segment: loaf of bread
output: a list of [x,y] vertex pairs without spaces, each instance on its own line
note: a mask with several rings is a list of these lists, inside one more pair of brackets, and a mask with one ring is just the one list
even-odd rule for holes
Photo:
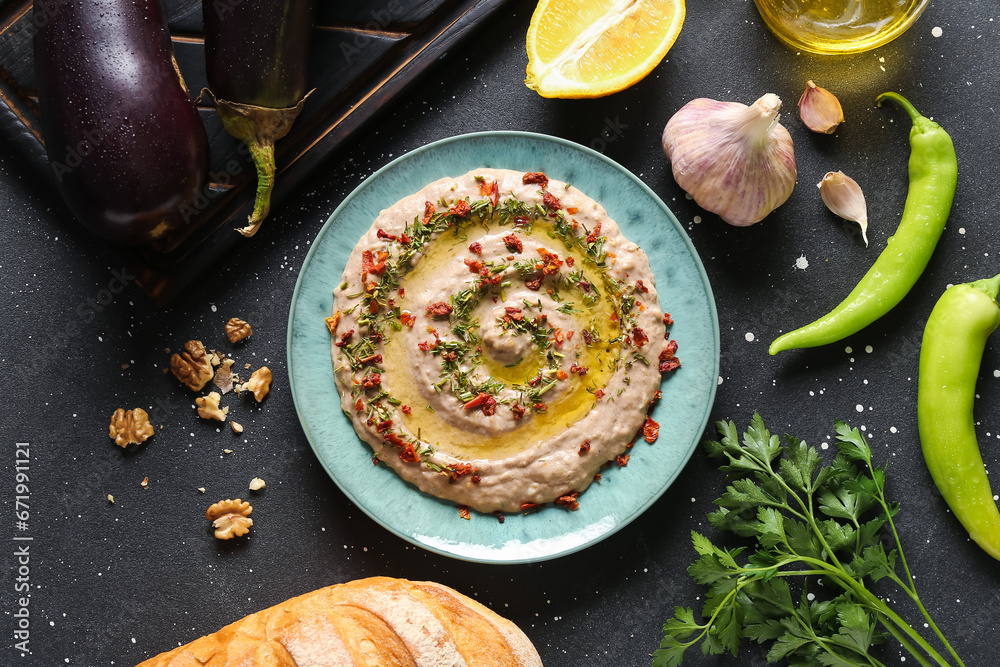
[[323,588],[291,599],[233,623],[216,632],[141,663],[138,667],[371,667],[422,666],[433,667],[484,666],[509,667],[542,666],[540,658],[527,636],[514,624],[475,601],[441,584],[383,577],[374,577]]

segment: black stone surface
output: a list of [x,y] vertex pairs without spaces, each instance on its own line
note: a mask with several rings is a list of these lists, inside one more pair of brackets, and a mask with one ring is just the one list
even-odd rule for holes
[[[889,462],[888,494],[903,505],[896,521],[924,603],[969,666],[993,665],[1000,612],[1000,566],[971,542],[937,495],[921,457],[915,417],[917,358],[925,318],[946,285],[1000,273],[996,156],[1000,14],[995,5],[971,0],[935,1],[909,32],[887,47],[855,56],[824,59],[792,52],[770,37],[750,1],[692,0],[683,32],[663,64],[630,90],[598,100],[545,100],[524,87],[524,36],[534,3],[518,2],[442,63],[404,102],[391,108],[322,166],[246,245],[168,310],[156,310],[133,284],[113,294],[119,258],[75,224],[59,197],[21,163],[11,145],[0,143],[0,278],[0,367],[4,384],[0,423],[0,665],[129,666],[294,595],[371,574],[436,580],[464,592],[518,623],[535,643],[547,666],[648,665],[675,604],[699,607],[702,593],[684,570],[694,558],[689,531],[715,533],[704,519],[725,478],[699,449],[680,478],[643,516],[610,538],[581,552],[552,562],[513,566],[470,564],[427,553],[384,531],[342,495],[314,458],[295,415],[285,371],[286,316],[299,267],[324,220],[350,191],[390,159],[436,139],[476,130],[527,130],[553,134],[596,148],[635,172],[671,206],[695,242],[715,291],[722,333],[722,369],[713,418],[733,418],[742,426],[759,410],[771,428],[822,445],[839,417],[865,429],[880,462]],[[785,100],[784,120],[796,143],[800,182],[788,203],[761,223],[748,229],[731,228],[693,204],[673,181],[659,141],[669,115],[695,96],[750,102],[769,91]],[[905,200],[908,121],[898,107],[875,108],[874,97],[895,89],[952,133],[960,159],[959,187],[950,223],[925,274],[899,308],[866,330],[830,347],[767,356],[767,344],[779,333],[809,321],[841,301],[886,245]],[[222,325],[234,314],[251,322],[256,333],[234,352],[240,363],[267,364],[276,375],[271,395],[262,405],[228,399],[245,431],[240,437],[195,417],[192,394],[163,371],[173,350],[192,337],[228,351]],[[869,200],[871,247],[824,208],[814,187],[826,171],[841,169],[861,183]],[[993,338],[983,361],[977,405],[982,456],[993,471],[1000,457],[1000,344]],[[252,496],[256,524],[249,538],[221,544],[212,537],[203,511],[218,498],[242,496],[254,475],[267,479],[267,490]],[[798,122],[795,104],[808,78],[837,93],[848,120],[833,137],[812,135]],[[137,452],[123,452],[106,437],[109,417],[116,408],[145,407],[162,430]],[[30,543],[30,655],[14,648],[18,547]],[[29,529],[16,530],[16,442],[30,442]],[[765,665],[763,649],[747,645],[736,658],[690,652],[686,665]],[[890,641],[877,655],[884,665],[919,664]],[[899,595],[891,598],[921,630],[923,621]]]

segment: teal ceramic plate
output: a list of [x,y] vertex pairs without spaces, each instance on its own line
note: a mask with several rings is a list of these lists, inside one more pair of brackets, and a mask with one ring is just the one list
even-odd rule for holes
[[[680,474],[705,431],[716,389],[719,367],[719,328],[711,289],[701,263],[687,235],[666,205],[634,175],[599,153],[562,139],[529,133],[489,132],[463,135],[433,143],[402,156],[372,175],[342,202],[319,233],[301,269],[290,309],[288,333],[288,368],[295,405],[304,430],[318,458],[340,489],[370,517],[402,538],[431,551],[464,560],[494,563],[520,563],[541,561],[572,553],[611,535],[648,509]],[[350,251],[381,210],[439,178],[457,176],[480,166],[542,172],[574,186],[603,205],[629,239],[638,243],[649,256],[663,310],[674,318],[671,337],[677,340],[682,367],[662,382],[662,398],[652,413],[661,426],[658,440],[652,446],[641,440],[633,447],[629,464],[623,468],[611,467],[581,497],[577,512],[551,506],[535,513],[508,515],[502,524],[494,516],[478,515],[463,521],[455,505],[422,493],[401,480],[388,466],[373,466],[369,447],[357,437],[348,418],[341,411],[332,368],[329,334],[323,320],[332,312],[333,288],[339,284]]]

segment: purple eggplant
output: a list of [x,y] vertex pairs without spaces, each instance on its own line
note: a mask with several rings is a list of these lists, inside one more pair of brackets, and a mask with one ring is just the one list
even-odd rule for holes
[[174,234],[195,222],[197,209],[194,205],[207,182],[209,149],[205,128],[179,74],[159,0],[34,0],[35,25],[41,26],[34,39],[34,61],[45,145],[61,194],[76,217],[88,228],[111,241],[133,245],[166,245]]
[[315,0],[203,0],[206,66],[210,93],[223,123],[229,133],[247,144],[255,164],[258,179],[254,208],[246,226],[237,230],[247,238],[254,235],[268,214],[275,175],[274,143],[289,132],[307,97],[305,77],[310,36],[316,4]]

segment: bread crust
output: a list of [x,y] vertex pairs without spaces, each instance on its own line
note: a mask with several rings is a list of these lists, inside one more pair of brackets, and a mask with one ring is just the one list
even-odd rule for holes
[[136,667],[536,667],[543,665],[535,649],[523,632],[513,623],[459,592],[438,583],[382,577],[372,577],[326,587],[291,599],[227,625],[219,631],[145,661]]

